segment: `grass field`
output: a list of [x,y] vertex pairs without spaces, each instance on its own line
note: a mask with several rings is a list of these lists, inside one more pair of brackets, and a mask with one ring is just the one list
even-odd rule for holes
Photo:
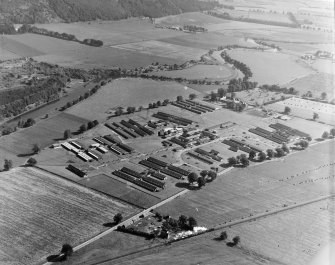
[[103,223],[110,222],[116,213],[121,212],[124,216],[128,216],[137,211],[135,208],[110,199],[93,192],[87,189],[34,169],[23,168],[14,169],[9,172],[1,173],[1,188],[0,193],[3,210],[0,215],[1,223],[0,235],[3,240],[0,244],[0,263],[5,264],[35,264],[42,261],[50,254],[57,254],[62,244],[67,243],[76,245],[86,240],[104,230]]
[[335,124],[335,120],[334,116],[335,112],[335,107],[334,105],[318,102],[316,102],[299,98],[291,98],[284,101],[281,101],[273,104],[267,105],[266,109],[271,109],[280,112],[284,110],[285,106],[291,107],[291,115],[297,116],[306,119],[313,119],[313,113],[317,113],[319,116],[319,121],[334,125]]
[[15,54],[20,57],[32,57],[38,61],[43,61],[69,67],[73,66],[81,68],[104,67],[110,67],[114,66],[132,68],[142,66],[146,66],[157,61],[164,64],[184,63],[184,59],[176,59],[135,52],[128,50],[109,47],[104,46],[99,48],[89,46],[50,37],[34,34],[24,34],[22,35],[8,35],[4,36],[5,49]]
[[59,23],[37,24],[37,27],[45,28],[49,30],[71,34],[75,35],[80,41],[88,38],[98,39],[103,41],[105,46],[115,45],[127,43],[138,42],[158,39],[183,35],[183,33],[166,29],[157,28],[146,20],[135,18],[129,18],[131,19],[116,21],[98,21],[70,23]]
[[211,24],[218,24],[222,23],[222,20],[199,12],[188,12],[190,13],[185,13],[176,15],[172,15],[155,19],[155,23],[167,26],[174,26],[193,25],[202,26],[206,27],[206,25]]
[[[298,265],[309,264],[312,260],[322,249],[335,240],[334,236],[332,232],[334,224],[334,198],[298,208],[289,211],[252,222],[242,224],[227,230],[227,233],[234,235],[238,234],[241,238],[241,247],[279,261],[285,264]],[[329,262],[334,259],[329,256]],[[323,264],[320,260],[321,263],[311,263],[314,264]]]
[[314,72],[312,70],[298,63],[296,58],[287,54],[270,52],[251,51],[238,49],[236,50],[228,51],[228,54],[234,59],[242,62],[248,65],[253,73],[251,80],[258,82],[260,84],[285,84],[298,77],[302,77]]
[[144,41],[127,43],[119,45],[114,45],[110,47],[117,49],[133,52],[137,54],[145,54],[153,56],[159,56],[173,59],[186,61],[194,59],[195,60],[200,59],[201,56],[207,52],[207,50],[197,48],[182,46],[156,40],[151,40],[147,41]]
[[[66,112],[77,116],[92,120],[93,119],[102,119],[111,115],[116,108],[120,106],[126,108],[129,106],[134,106],[138,107],[140,106],[147,107],[149,103],[157,102],[159,99],[161,102],[165,99],[176,100],[177,95],[180,95],[186,98],[192,93],[198,94],[199,93],[192,89],[185,89],[185,87],[179,84],[172,82],[159,82],[151,80],[128,78],[116,80],[100,89],[97,94],[67,110]],[[108,112],[112,111],[112,113]]]
[[64,113],[58,115],[42,121],[37,123],[33,126],[29,128],[23,129],[9,135],[0,138],[0,149],[13,153],[17,155],[21,154],[27,154],[31,153],[31,149],[33,144],[35,143],[39,144],[41,148],[43,148],[53,143],[55,140],[63,138],[64,132],[67,128],[73,132],[76,132],[83,123],[87,123],[89,120]]
[[132,187],[121,182],[104,174],[101,174],[79,181],[80,184],[90,188],[121,199],[121,200],[125,201],[142,208],[147,208],[159,202],[159,199],[146,193],[140,191],[133,188]]
[[236,76],[236,75],[235,71],[226,65],[195,65],[195,66],[181,70],[163,71],[154,72],[153,75],[164,76],[175,78],[181,77],[182,78],[191,79],[189,80],[196,79],[200,79],[219,80],[223,81],[224,80],[228,80]]
[[314,97],[318,97],[320,96],[322,92],[326,92],[328,95],[328,99],[330,100],[335,96],[331,94],[333,93],[334,81],[332,74],[318,73],[317,74],[313,74],[297,79],[293,81],[288,84],[290,87],[294,87],[301,94],[303,94],[309,91],[311,91]]
[[[329,159],[334,153],[333,142],[329,142],[313,146],[304,151],[299,152],[278,160],[257,165],[251,166],[245,169],[235,169],[217,178],[214,183],[210,183],[200,190],[192,191],[188,193],[183,197],[177,199],[162,206],[157,210],[164,214],[170,214],[175,217],[177,217],[182,214],[195,217],[198,221],[199,225],[209,226],[247,217],[259,213],[263,213],[267,210],[273,210],[277,208],[282,208],[284,204],[290,205],[333,193],[334,183],[334,179],[326,179],[327,185],[323,185],[322,182],[314,182],[309,185],[308,190],[304,185],[294,184],[286,181],[292,176],[301,175],[304,171],[312,170],[329,163]],[[325,173],[324,177],[328,177],[329,173]]]

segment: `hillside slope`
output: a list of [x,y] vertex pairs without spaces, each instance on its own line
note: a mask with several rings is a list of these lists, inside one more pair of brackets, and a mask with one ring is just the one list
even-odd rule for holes
[[107,20],[116,20],[130,17],[139,16],[159,17],[169,15],[178,14],[184,12],[200,11],[212,9],[220,4],[216,2],[201,0],[0,0],[0,22],[3,21],[14,23],[44,23],[60,21],[70,22],[81,21],[86,21],[98,19]]

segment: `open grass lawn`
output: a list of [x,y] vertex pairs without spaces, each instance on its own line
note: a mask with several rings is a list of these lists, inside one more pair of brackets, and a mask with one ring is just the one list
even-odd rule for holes
[[159,202],[158,198],[143,192],[115,179],[104,174],[100,174],[102,175],[97,175],[92,177],[86,178],[79,182],[80,184],[90,188],[104,193],[120,199],[129,203],[137,206],[141,208],[147,208]]
[[42,149],[43,148],[51,144],[56,140],[63,139],[64,131],[68,129],[75,133],[83,123],[87,124],[88,120],[65,113],[61,113],[58,115],[50,118],[37,123],[30,128],[22,129],[16,132],[6,136],[0,138],[0,143],[1,149],[15,154],[20,155],[30,154],[33,144],[38,143]]
[[296,58],[293,56],[281,53],[269,52],[254,51],[237,49],[237,50],[228,51],[228,54],[234,59],[244,63],[249,66],[253,74],[251,80],[258,82],[260,85],[265,84],[285,84],[298,77],[302,77],[314,72],[311,69],[298,63]]
[[2,210],[0,214],[1,226],[0,233],[2,240],[0,244],[0,264],[36,264],[45,260],[48,255],[57,254],[62,244],[67,243],[74,245],[81,243],[104,230],[103,223],[110,222],[116,213],[120,212],[126,217],[138,211],[134,207],[118,202],[82,187],[49,174],[44,173],[36,169],[26,168],[18,168],[1,174],[0,181],[0,194],[2,205]]
[[181,70],[165,71],[160,71],[152,73],[153,75],[164,76],[175,78],[182,77],[180,78],[193,79],[201,79],[218,80],[222,81],[224,80],[228,80],[236,76],[235,71],[228,66],[226,65],[195,65],[195,66]]
[[118,107],[124,107],[125,112],[128,106],[140,107],[139,106],[147,107],[149,103],[157,102],[159,99],[162,103],[165,99],[176,100],[176,97],[180,95],[186,98],[193,93],[197,94],[199,93],[190,88],[186,89],[182,85],[172,82],[159,82],[151,80],[130,78],[116,79],[111,83],[103,87],[93,96],[67,110],[66,112],[81,117],[92,120],[93,119],[103,119],[110,116],[109,111],[113,112]]
[[[273,210],[277,208],[282,208],[284,204],[290,205],[327,195],[333,190],[329,188],[334,186],[334,179],[326,179],[330,185],[324,185],[322,181],[317,181],[309,184],[308,190],[304,184],[294,184],[287,181],[293,176],[300,176],[305,170],[313,170],[329,163],[329,159],[334,155],[333,141],[312,146],[306,150],[291,155],[284,158],[259,165],[255,164],[249,168],[235,169],[219,177],[212,183],[210,183],[200,190],[191,191],[184,196],[176,199],[158,208],[162,214],[170,214],[176,218],[181,214],[193,216],[198,220],[198,224],[208,226],[215,225],[233,220],[247,217],[251,214],[263,213],[267,210]],[[328,177],[329,173],[323,170],[322,177]]]

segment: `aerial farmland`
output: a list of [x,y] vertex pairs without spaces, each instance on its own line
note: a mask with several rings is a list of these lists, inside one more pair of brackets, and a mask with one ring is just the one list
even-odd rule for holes
[[[65,265],[84,264],[253,264],[318,265],[324,254],[334,246],[333,225],[335,186],[334,138],[335,130],[333,28],[329,26],[331,5],[318,0],[313,5],[300,1],[244,1],[160,0],[125,4],[96,0],[94,8],[90,3],[73,3],[65,8],[62,3],[48,0],[28,3],[25,9],[14,1],[3,8],[7,23],[0,23],[0,143],[0,201],[3,210],[0,215],[0,263],[50,265],[60,261]],[[17,9],[23,16],[13,16]]]

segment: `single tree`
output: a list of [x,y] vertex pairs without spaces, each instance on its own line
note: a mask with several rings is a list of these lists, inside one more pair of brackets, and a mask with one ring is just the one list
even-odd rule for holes
[[286,115],[290,114],[291,110],[291,108],[287,106],[285,106],[284,110],[284,114],[288,114]]
[[251,160],[255,158],[256,154],[257,153],[253,150],[251,150],[249,154],[249,159]]
[[4,169],[5,171],[9,171],[13,166],[12,160],[6,159],[4,161]]
[[197,95],[193,93],[189,95],[189,99],[192,100],[194,100],[197,96]]
[[281,157],[285,155],[285,153],[283,149],[278,147],[279,148],[274,149],[276,150],[276,153],[277,157]]
[[205,186],[206,182],[206,181],[204,177],[200,177],[197,179],[198,187],[198,188],[202,188],[200,187]]
[[274,151],[271,149],[269,149],[265,152],[267,152],[267,155],[269,159],[273,158],[274,156]]
[[36,158],[35,160],[33,157],[29,158],[27,161],[27,165],[29,166],[33,166],[37,164]]
[[210,177],[210,181],[212,181],[216,179],[217,177],[217,173],[213,171],[209,171],[208,174],[209,179]]
[[69,244],[65,244],[62,246],[61,253],[65,256],[67,257],[72,255],[73,253],[73,247]]
[[329,137],[329,133],[326,131],[324,131],[322,135],[323,140],[324,139],[328,139]]
[[98,125],[99,124],[98,120],[93,120],[94,127]]
[[221,232],[221,233],[219,237],[220,240],[225,240],[229,237],[228,236],[226,231],[225,231]]
[[68,129],[64,131],[64,138],[65,140],[71,138],[72,136],[71,131]]
[[324,92],[322,93],[321,94],[321,99],[324,100],[327,98],[327,94],[328,93]]
[[259,161],[261,161],[261,162],[265,160],[266,159],[266,155],[263,151],[259,153],[258,156]]
[[195,172],[191,172],[188,176],[188,182],[191,184],[197,181],[198,177],[198,176]]
[[242,156],[240,159],[240,163],[245,167],[249,166],[249,161],[247,157],[246,156]]
[[335,137],[335,128],[331,128],[333,129],[330,129],[330,135],[333,137]]
[[114,222],[117,224],[118,224],[122,221],[123,217],[121,213],[117,213],[113,218]]
[[181,96],[177,96],[177,101],[183,101],[183,97]]
[[231,157],[229,158],[228,159],[228,164],[232,166],[237,164],[237,159],[235,157]]
[[89,121],[87,124],[87,128],[88,130],[93,128],[95,126],[93,122],[94,121]]
[[297,144],[300,145],[302,149],[306,149],[309,145],[309,142],[304,140],[302,140]]
[[240,243],[240,237],[239,236],[235,236],[233,239],[234,246],[235,245],[236,245]]
[[35,153],[36,154],[40,152],[41,150],[40,146],[36,143],[34,144],[33,145],[32,149],[33,153]]
[[206,177],[209,172],[206,170],[202,170],[200,173],[201,178],[202,177]]
[[197,226],[197,221],[194,219],[196,218],[190,217],[189,216],[188,221],[189,228],[193,230],[194,227]]
[[178,220],[178,226],[182,229],[186,228],[187,226],[188,219],[187,216],[183,215],[181,215]]
[[286,144],[284,143],[281,148],[284,152],[288,154],[290,151],[290,150]]
[[87,128],[86,124],[82,124],[79,129],[80,132],[82,133],[86,131],[87,129]]
[[314,111],[313,116],[313,120],[315,120],[319,119],[319,117],[318,113],[315,113]]

